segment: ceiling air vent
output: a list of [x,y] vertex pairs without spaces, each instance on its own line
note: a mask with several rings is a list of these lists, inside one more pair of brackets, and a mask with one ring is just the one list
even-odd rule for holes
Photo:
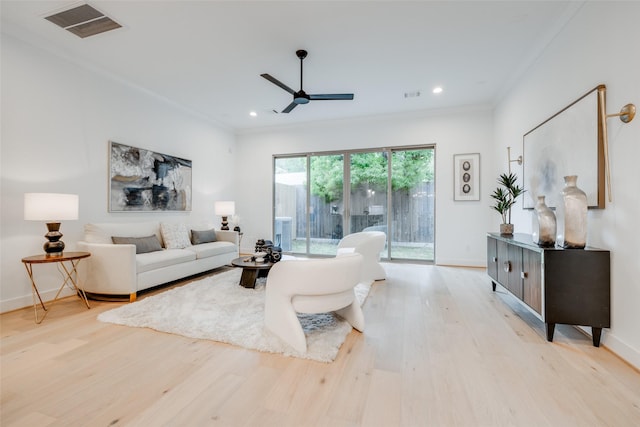
[[116,29],[122,26],[98,10],[86,4],[45,17],[49,21],[61,27],[82,38],[92,36],[104,32]]

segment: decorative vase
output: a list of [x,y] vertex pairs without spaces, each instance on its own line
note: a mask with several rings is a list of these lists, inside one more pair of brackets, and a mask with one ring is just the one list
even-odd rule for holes
[[500,234],[503,235],[512,235],[514,230],[514,225],[509,223],[504,223],[500,224]]
[[552,210],[545,204],[545,196],[538,196],[536,205],[534,209],[532,233],[533,233],[533,242],[542,247],[551,247],[555,245],[556,234],[557,230],[556,217]]
[[558,246],[565,248],[572,248],[581,249],[586,246],[587,228],[587,202],[586,193],[577,187],[577,176],[564,176],[565,186],[561,193],[561,199],[556,209],[557,221],[557,233],[556,242]]

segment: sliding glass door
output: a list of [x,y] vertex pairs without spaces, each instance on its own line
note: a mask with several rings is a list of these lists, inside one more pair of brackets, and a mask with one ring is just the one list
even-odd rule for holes
[[281,246],[283,251],[306,255],[331,256],[336,254],[338,241],[345,235],[356,232],[373,230],[382,231],[387,235],[387,245],[381,254],[381,258],[428,261],[434,261],[434,187],[434,147],[407,148],[348,151],[337,153],[311,154],[274,158],[274,243]]
[[410,149],[392,151],[391,184],[392,189],[391,214],[391,227],[387,238],[390,243],[389,256],[393,259],[400,259],[434,261],[434,243],[435,215],[434,148],[426,149]]
[[273,239],[274,245],[281,247],[284,252],[306,253],[307,229],[306,217],[307,195],[307,157],[303,156],[275,158],[274,163],[274,224]]
[[388,151],[372,151],[350,154],[350,187],[349,191],[350,233],[375,230],[387,232],[387,216],[388,200],[387,196],[388,178]]
[[331,154],[327,155],[309,155],[310,172],[309,205],[308,213],[309,217],[309,239],[308,254],[313,255],[335,255],[337,251],[337,244],[344,234],[344,154]]

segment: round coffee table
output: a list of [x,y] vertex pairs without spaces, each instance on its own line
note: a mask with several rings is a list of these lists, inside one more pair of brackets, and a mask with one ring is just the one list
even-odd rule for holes
[[232,265],[243,269],[239,284],[246,288],[255,288],[256,279],[260,277],[266,277],[270,268],[275,264],[271,262],[265,262],[245,261],[245,259],[250,259],[252,256],[244,256],[232,260]]

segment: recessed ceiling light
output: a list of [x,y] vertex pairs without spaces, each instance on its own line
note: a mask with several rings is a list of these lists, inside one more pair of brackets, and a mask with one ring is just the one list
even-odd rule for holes
[[443,92],[443,88],[439,86],[433,88],[432,93],[437,94],[438,94]]
[[252,117],[256,117],[257,116],[257,112],[253,111],[252,111],[248,114]]

